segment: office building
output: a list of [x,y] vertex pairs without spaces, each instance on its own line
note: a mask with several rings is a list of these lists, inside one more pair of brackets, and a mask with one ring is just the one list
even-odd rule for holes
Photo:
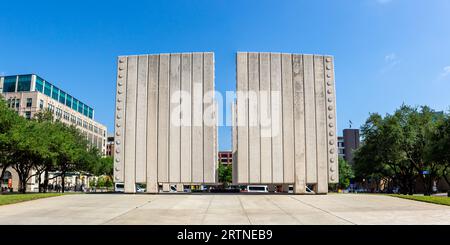
[[274,53],[262,53],[240,52],[237,55],[237,97],[233,119],[233,153],[235,161],[233,163],[233,183],[241,184],[294,185],[294,194],[306,193],[306,186],[311,185],[316,193],[328,193],[328,183],[338,183],[338,170],[336,122],[336,111],[333,56]]
[[109,136],[107,137],[106,150],[106,156],[114,157],[115,141],[114,136]]
[[343,136],[339,136],[338,139],[338,155],[348,162],[349,164],[353,164],[353,156],[354,152],[360,145],[360,136],[359,129],[344,129],[343,132]]
[[218,159],[220,164],[227,165],[232,165],[232,159],[233,159],[232,155],[232,151],[219,151],[218,154]]
[[[91,145],[96,146],[105,156],[106,152],[106,140],[107,128],[100,123],[94,120],[94,109],[81,101],[72,95],[64,91],[37,75],[33,74],[27,74],[23,75],[18,75],[4,76],[0,77],[0,91],[8,106],[13,109],[20,115],[28,119],[33,118],[35,114],[42,110],[47,109],[53,113],[54,119],[70,125],[76,126],[85,136]],[[15,170],[10,166],[6,171],[2,186],[14,189],[16,192],[18,189],[18,176]],[[28,191],[38,191],[38,178],[34,176],[28,181],[27,188]]]
[[107,127],[94,120],[94,109],[90,106],[63,90],[35,74],[28,74],[26,75],[16,75],[0,77],[0,91],[10,107],[17,111],[19,115],[23,116],[28,119],[33,118],[36,113],[44,109],[48,109],[53,113],[55,120],[59,120],[64,123],[75,126],[85,135],[87,140],[93,145],[97,147],[103,154],[106,154],[106,143]]

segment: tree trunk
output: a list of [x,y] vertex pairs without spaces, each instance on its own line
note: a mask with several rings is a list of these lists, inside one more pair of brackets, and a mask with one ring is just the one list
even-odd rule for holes
[[65,171],[63,171],[61,175],[62,180],[61,181],[61,185],[62,187],[61,192],[64,193],[65,189]]
[[39,193],[42,193],[43,192],[42,188],[41,179],[41,174],[39,174],[38,177],[38,189]]
[[48,171],[46,168],[44,175],[43,191],[45,193],[47,192],[49,179],[48,178]]

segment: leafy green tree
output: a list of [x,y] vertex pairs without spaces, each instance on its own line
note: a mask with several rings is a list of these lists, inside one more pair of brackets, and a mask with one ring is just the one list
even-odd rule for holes
[[339,157],[339,188],[346,189],[350,186],[350,182],[355,176],[352,168],[343,158]]
[[[12,165],[13,161],[12,154],[12,144],[10,136],[11,136],[11,129],[19,123],[23,123],[24,119],[15,112],[9,108],[1,95],[0,96],[0,179],[2,179],[7,168]],[[0,188],[2,183],[0,181]]]
[[232,182],[232,167],[230,164],[224,165],[226,164],[220,164],[219,162],[218,171],[219,182],[223,183],[225,187],[226,186]]
[[435,130],[433,132],[430,137],[430,141],[428,147],[427,155],[430,162],[434,162],[438,167],[438,176],[442,176],[450,187],[450,115],[448,114],[439,120]]
[[[355,153],[356,177],[363,178],[368,176],[383,177],[388,177],[400,186],[401,193],[406,194],[414,194],[415,181],[417,177],[422,178],[426,192],[431,193],[432,183],[439,178],[439,164],[435,161],[430,161],[427,156],[428,148],[432,133],[440,119],[438,114],[426,106],[418,107],[414,107],[403,105],[392,114],[387,114],[384,118],[377,114],[371,114],[366,122],[361,129],[363,140],[363,145]],[[429,174],[425,176],[420,173],[426,169]]]
[[71,171],[75,171],[81,169],[84,165],[85,156],[89,147],[87,141],[80,131],[73,126],[68,126],[60,122],[54,122],[54,131],[51,136],[51,141],[53,152],[55,153],[54,158],[56,166],[60,173],[62,189],[62,192],[64,192],[65,184],[65,177],[67,172]]

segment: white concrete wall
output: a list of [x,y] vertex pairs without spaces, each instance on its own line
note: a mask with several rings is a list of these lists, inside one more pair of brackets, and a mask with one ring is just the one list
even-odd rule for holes
[[[193,184],[216,183],[216,167],[217,151],[215,119],[216,115],[215,110],[210,108],[214,105],[214,97],[203,98],[214,90],[214,53],[178,53],[176,54],[165,54],[130,56],[121,56],[118,63],[115,128],[116,146],[114,177],[116,182],[125,182],[125,192],[134,193],[135,183],[147,183],[147,192],[154,193],[158,192],[158,184]],[[176,97],[180,92],[184,93],[187,97]],[[214,122],[206,124],[206,119]]]
[[[256,183],[267,184],[295,184],[295,193],[304,193],[306,184],[314,185],[317,193],[326,193],[328,189],[328,183],[336,183],[338,179],[337,165],[335,96],[333,58],[329,56],[276,53],[256,53],[238,52],[237,57],[237,101],[233,129],[233,142],[236,142],[235,148],[236,160],[234,164],[234,182],[240,184]],[[245,92],[250,92],[246,97]]]

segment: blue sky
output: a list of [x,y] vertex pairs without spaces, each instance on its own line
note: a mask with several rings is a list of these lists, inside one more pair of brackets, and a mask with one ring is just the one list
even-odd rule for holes
[[[216,75],[216,89],[222,92],[235,89],[235,51],[264,51],[327,54],[335,55],[338,123],[340,130],[348,126],[348,121],[352,120],[355,127],[359,127],[371,112],[387,113],[392,111],[404,102],[413,105],[426,104],[437,110],[448,110],[450,105],[450,0],[421,1],[395,0],[286,1],[243,0],[163,1],[2,1],[0,19],[0,74],[36,73],[94,107],[96,119],[107,125],[109,130],[113,130],[116,59],[117,55],[171,52],[215,51]],[[219,149],[230,149],[230,128],[220,127],[219,132]]]

